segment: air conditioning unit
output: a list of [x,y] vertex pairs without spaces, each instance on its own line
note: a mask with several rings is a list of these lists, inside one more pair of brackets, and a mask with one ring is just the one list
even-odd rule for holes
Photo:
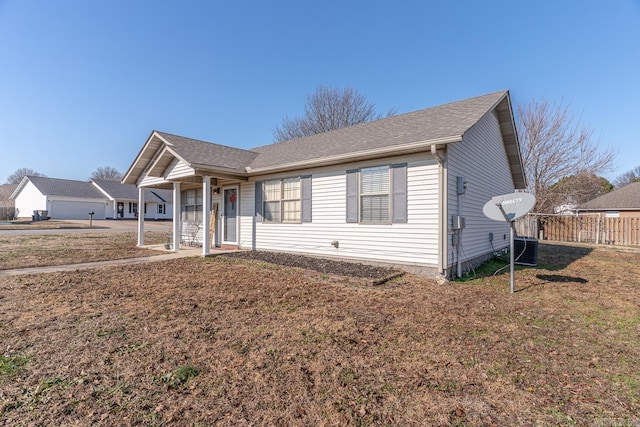
[[514,240],[514,255],[516,264],[530,266],[538,266],[538,240],[534,238],[516,237]]

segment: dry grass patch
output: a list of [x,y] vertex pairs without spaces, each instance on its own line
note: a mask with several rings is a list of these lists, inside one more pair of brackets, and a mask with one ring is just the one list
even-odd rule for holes
[[[606,248],[579,250],[566,246],[541,245],[541,267],[517,271],[516,280],[521,292],[509,295],[508,274],[446,285],[409,275],[380,286],[367,286],[364,279],[330,276],[321,273],[260,262],[224,258],[191,258],[123,267],[0,279],[0,338],[4,358],[21,362],[13,371],[0,373],[0,419],[11,425],[57,423],[67,425],[599,425],[638,425],[640,406],[640,346],[640,253]],[[584,280],[544,280],[554,275]]]
[[[70,264],[156,255],[159,252],[136,247],[137,237],[136,233],[126,232],[117,233],[107,232],[99,232],[97,233],[78,233],[8,236],[0,236],[0,270],[45,266]],[[145,244],[157,244],[166,242],[166,233],[158,232],[145,232]]]

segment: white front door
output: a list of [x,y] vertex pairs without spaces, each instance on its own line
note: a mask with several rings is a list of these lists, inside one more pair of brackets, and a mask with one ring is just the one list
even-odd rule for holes
[[238,187],[229,187],[223,189],[223,212],[222,229],[223,243],[228,244],[238,244],[238,225],[237,216],[239,201],[239,191]]

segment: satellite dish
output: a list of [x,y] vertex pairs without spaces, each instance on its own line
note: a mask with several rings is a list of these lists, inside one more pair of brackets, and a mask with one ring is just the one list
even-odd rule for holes
[[534,196],[529,193],[511,193],[506,195],[496,196],[484,204],[483,211],[484,215],[493,220],[510,222],[527,214],[534,207],[536,200]]

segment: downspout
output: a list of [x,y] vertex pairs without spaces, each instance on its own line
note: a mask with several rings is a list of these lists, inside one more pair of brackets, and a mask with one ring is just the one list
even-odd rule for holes
[[444,247],[447,245],[447,190],[446,181],[447,177],[446,160],[438,151],[435,144],[431,146],[431,153],[437,161],[439,166],[438,171],[438,211],[439,215],[438,228],[438,273],[446,277],[447,275],[446,267],[447,263],[446,259],[448,248]]

